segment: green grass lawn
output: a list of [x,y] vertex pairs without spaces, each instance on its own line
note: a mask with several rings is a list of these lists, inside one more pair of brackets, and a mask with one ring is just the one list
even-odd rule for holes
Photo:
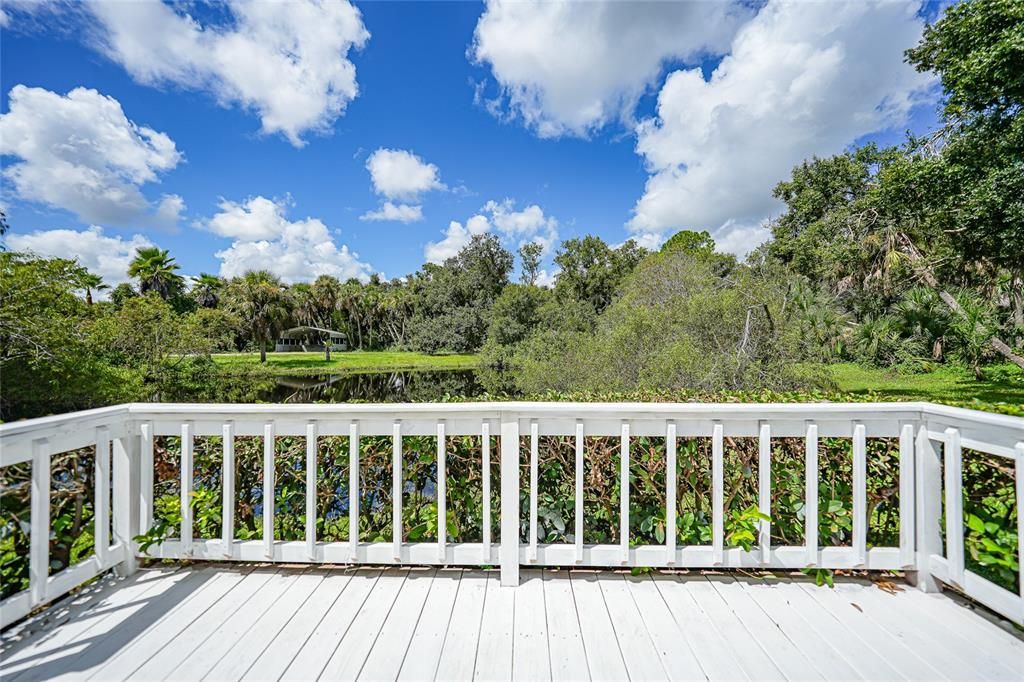
[[916,374],[907,374],[885,369],[867,368],[853,364],[838,364],[829,367],[837,389],[842,392],[857,395],[872,395],[881,400],[920,400],[972,406],[976,403],[1004,403],[1011,407],[1016,406],[1024,410],[1024,372],[1011,365],[999,365],[985,369],[985,376],[979,380],[966,368],[955,366],[942,366],[931,372]]
[[390,351],[358,351],[340,352],[334,351],[329,362],[324,361],[324,353],[283,352],[267,354],[266,366],[261,366],[259,353],[230,353],[213,355],[214,362],[228,370],[243,370],[257,369],[276,374],[310,374],[340,371],[409,370],[436,370],[469,369],[477,367],[479,363],[478,355],[467,354],[431,355],[412,352]]

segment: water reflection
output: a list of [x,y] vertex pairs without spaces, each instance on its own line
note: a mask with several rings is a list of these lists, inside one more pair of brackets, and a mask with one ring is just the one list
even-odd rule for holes
[[261,392],[257,399],[264,402],[295,403],[324,402],[335,403],[355,401],[386,402],[418,402],[439,400],[446,395],[472,397],[482,394],[485,390],[475,370],[449,370],[445,371],[396,371],[349,374],[277,377],[275,385]]

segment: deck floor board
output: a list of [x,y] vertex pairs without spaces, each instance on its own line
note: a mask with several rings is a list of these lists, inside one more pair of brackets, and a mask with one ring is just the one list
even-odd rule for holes
[[48,679],[149,680],[407,679],[411,680],[608,679],[1021,679],[1024,668],[1024,640],[958,601],[905,588],[891,595],[865,580],[839,580],[834,591],[795,577],[761,579],[701,573],[631,576],[625,571],[523,569],[519,588],[501,587],[498,571],[422,568],[374,568],[202,565],[143,570],[133,578],[103,581],[90,591],[5,632],[0,640],[0,676],[4,681]]

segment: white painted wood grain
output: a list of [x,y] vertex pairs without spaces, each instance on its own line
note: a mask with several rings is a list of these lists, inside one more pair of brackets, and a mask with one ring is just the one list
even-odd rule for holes
[[434,568],[415,567],[407,571],[404,583],[358,673],[358,679],[371,681],[396,679],[401,669],[409,646],[418,624],[436,572]]
[[[434,679],[442,654],[456,599],[459,591],[463,569],[441,569],[436,572],[413,635],[396,678],[415,681]],[[463,679],[468,679],[472,674],[472,666]],[[364,668],[362,676],[366,676],[368,669]],[[377,646],[381,646],[379,639]]]
[[776,624],[814,665],[831,677],[841,679],[896,679],[898,672],[884,660],[872,654],[871,649],[858,638],[848,632],[804,593],[799,590],[787,590],[773,579],[762,582],[742,582],[744,588],[750,592],[755,600]]
[[[323,579],[274,639],[258,657],[244,675],[243,680],[280,680],[305,643],[322,625],[324,618],[344,592],[351,579],[353,570],[336,570],[322,571]],[[293,574],[295,569],[289,569]]]
[[598,573],[593,571],[572,571],[570,580],[580,624],[589,669],[594,679],[609,680],[625,680],[629,679],[614,628],[598,582]]
[[944,672],[930,663],[932,659],[927,652],[913,650],[900,638],[891,635],[872,621],[866,614],[856,598],[842,595],[837,590],[817,586],[808,580],[780,582],[780,589],[801,589],[817,603],[818,608],[834,618],[844,629],[848,636],[855,636],[872,649],[872,656],[879,657],[887,664],[894,668],[897,674],[904,679],[948,679]]
[[551,677],[555,680],[589,680],[590,676],[579,619],[571,586],[568,571],[546,569],[543,578],[544,602],[547,620]]
[[512,678],[519,680],[544,680],[551,679],[551,672],[542,573],[539,569],[526,569],[521,572],[521,583],[514,591],[514,607],[515,611]]
[[[256,569],[244,576],[230,591],[204,611],[198,614],[194,621],[175,636],[147,660],[135,661],[139,666],[129,674],[135,679],[148,680],[162,679],[166,674],[187,658],[204,642],[218,633],[221,628],[234,617],[240,608],[260,590],[279,569],[274,566]],[[113,674],[111,670],[103,674]]]
[[275,574],[226,622],[219,628],[215,636],[208,638],[187,658],[180,662],[176,668],[167,671],[165,679],[176,680],[196,680],[201,679],[226,658],[237,644],[263,615],[274,606],[292,583],[297,574],[296,570],[282,570]]
[[351,680],[356,678],[367,656],[372,648],[389,613],[405,582],[405,577],[409,569],[399,569],[382,573],[356,615],[344,636],[337,644],[333,654],[320,675],[325,679],[338,680]]
[[[481,621],[488,584],[488,575],[492,576],[491,582],[497,582],[496,571],[487,572],[478,570],[467,570],[462,573],[457,594],[450,616],[440,657],[437,662],[436,675],[437,680],[458,681],[473,679],[478,644],[482,625]],[[405,669],[401,675],[405,678]]]
[[612,622],[626,668],[631,679],[653,680],[668,679],[644,622],[629,591],[629,587],[620,574],[612,572],[602,572],[599,576],[598,583]]
[[933,613],[924,619],[918,616],[915,609],[908,608],[905,592],[888,594],[870,585],[866,586],[843,581],[836,583],[835,588],[839,594],[856,601],[874,623],[888,632],[891,636],[899,638],[915,651],[927,652],[930,664],[952,679],[997,679],[1001,680],[1020,679],[1011,670],[997,660],[985,655],[980,655],[977,649],[963,640],[962,636]]
[[341,596],[333,603],[316,628],[305,642],[289,664],[281,679],[286,680],[310,680],[318,678],[335,653],[351,627],[353,622],[373,590],[382,572],[380,569],[361,569],[353,573]]
[[123,583],[112,586],[81,609],[73,609],[65,616],[54,616],[56,621],[51,627],[41,629],[38,635],[6,648],[0,658],[0,677],[7,682],[45,679],[54,677],[62,672],[76,670],[76,662],[93,642],[98,642],[116,632],[121,624],[149,605],[158,602],[160,595],[184,580],[197,580],[196,571],[161,570],[156,571],[144,570]]
[[127,622],[118,636],[105,638],[101,644],[90,647],[87,652],[76,664],[76,676],[106,680],[127,679],[137,668],[154,655],[168,642],[179,634],[208,609],[243,580],[251,568],[205,572],[203,582],[186,584],[190,591],[172,590],[162,595],[163,606],[149,605],[148,609],[141,611],[141,619],[155,618],[156,622],[139,631],[137,622]]
[[324,577],[322,572],[304,570],[290,576],[285,590],[271,608],[266,609],[245,633],[209,672],[208,677],[215,680],[237,680],[242,678],[253,664],[255,657],[252,652],[263,652],[279,634],[295,613],[301,609],[309,597],[323,581]]
[[[502,586],[504,578],[488,573],[487,585],[476,654],[473,678],[477,680],[511,680],[513,669],[513,645],[515,634],[515,594],[518,588]],[[506,452],[503,445],[502,454],[503,478],[506,461]],[[506,432],[503,427],[503,441]],[[515,451],[518,452],[518,440]],[[519,466],[515,466],[517,474]]]
[[[732,676],[738,676],[741,670],[744,677],[756,680],[785,678],[798,680],[821,679],[814,669],[802,657],[795,655],[796,650],[779,631],[770,618],[766,618],[749,599],[735,599],[739,586],[729,576],[680,576],[679,582],[710,622],[709,626],[722,635],[730,652],[729,661],[734,667]],[[711,679],[721,678],[724,672],[719,670],[713,671],[706,669]]]
[[705,674],[691,647],[688,634],[680,629],[668,607],[650,576],[624,576],[631,595],[645,624],[649,635],[664,669],[670,679],[677,680],[692,680],[705,679]]

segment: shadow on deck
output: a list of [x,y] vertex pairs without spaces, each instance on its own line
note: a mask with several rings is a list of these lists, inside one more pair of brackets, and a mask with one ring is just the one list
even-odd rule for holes
[[891,594],[864,580],[837,581],[834,591],[791,577],[737,578],[730,575],[657,573],[640,576],[608,571],[524,570],[519,588],[500,588],[497,572],[459,569],[196,565],[191,567],[146,569],[127,579],[108,579],[4,634],[0,675],[7,682],[58,677],[105,679],[455,679],[1021,679],[1024,675],[1024,641],[960,601],[907,588]]

